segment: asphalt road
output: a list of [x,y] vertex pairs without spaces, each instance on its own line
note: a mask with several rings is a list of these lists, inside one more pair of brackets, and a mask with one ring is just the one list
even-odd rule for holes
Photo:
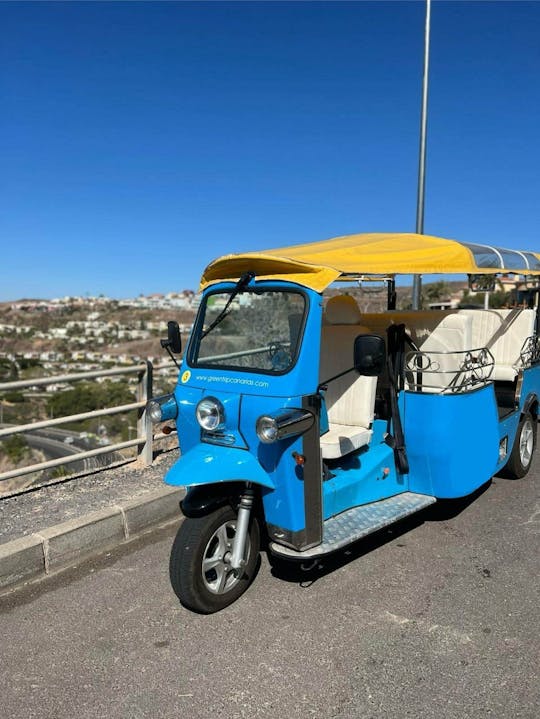
[[48,437],[44,431],[42,434],[32,433],[26,433],[24,436],[27,442],[30,446],[43,452],[47,459],[54,459],[75,454],[80,450],[76,447],[65,443],[55,437]]
[[340,719],[385,717],[535,719],[540,715],[540,595],[539,591],[540,537],[539,457],[527,479],[514,482],[497,479],[473,501],[433,507],[391,531],[359,543],[351,553],[341,553],[320,571],[303,577],[293,573],[277,576],[265,558],[255,583],[239,602],[223,612],[206,617],[193,614],[179,606],[168,584],[167,565],[173,529],[163,530],[105,559],[0,598],[1,678],[0,714],[11,719],[169,718],[312,717]]
[[[45,455],[46,460],[71,456],[99,446],[94,442],[89,443],[79,439],[78,433],[49,428],[25,433],[24,436],[29,446],[39,450]],[[113,451],[109,454],[86,458],[66,465],[70,472],[78,472],[89,471],[123,459],[121,455]],[[72,442],[68,443],[63,440],[70,437]]]

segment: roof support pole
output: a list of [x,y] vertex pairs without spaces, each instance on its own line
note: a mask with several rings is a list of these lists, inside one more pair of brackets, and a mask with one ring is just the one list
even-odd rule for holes
[[[429,77],[429,51],[431,0],[426,0],[425,36],[424,49],[424,61],[422,95],[420,136],[419,161],[416,218],[416,234],[424,234],[424,207],[425,185],[426,147],[427,125],[428,75]],[[414,275],[413,281],[412,300],[412,306],[415,310],[420,309],[421,303],[421,275]]]

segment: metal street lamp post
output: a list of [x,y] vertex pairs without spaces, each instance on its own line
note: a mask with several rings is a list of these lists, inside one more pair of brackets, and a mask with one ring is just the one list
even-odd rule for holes
[[[430,17],[431,7],[431,0],[426,0],[425,36],[424,47],[424,62],[422,94],[420,138],[418,179],[416,221],[416,234],[423,234],[424,230],[424,207],[425,185],[426,149],[427,125],[427,111],[429,64]],[[421,275],[415,275],[413,279],[412,302],[412,307],[416,310],[420,309],[421,301]]]

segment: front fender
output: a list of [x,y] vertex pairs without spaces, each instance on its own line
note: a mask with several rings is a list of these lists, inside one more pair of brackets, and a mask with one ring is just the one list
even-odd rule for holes
[[241,483],[233,482],[235,483],[224,483],[209,485],[202,485],[188,488],[185,498],[180,502],[180,507],[184,515],[191,518],[200,517],[204,516],[225,505],[237,506],[240,493],[244,485]]
[[535,393],[530,392],[527,396],[523,405],[521,412],[523,414],[530,411],[534,404],[538,403],[538,398]]
[[192,448],[178,459],[165,476],[164,480],[168,485],[189,487],[234,481],[251,482],[274,490],[275,485],[266,471],[261,466],[257,459],[247,450],[231,447],[226,447],[201,443]]

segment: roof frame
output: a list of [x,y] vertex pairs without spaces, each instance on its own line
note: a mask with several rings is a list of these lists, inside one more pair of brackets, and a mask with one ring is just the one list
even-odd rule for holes
[[345,281],[368,275],[425,274],[497,274],[540,275],[540,256],[534,252],[502,248],[484,244],[463,242],[433,236],[410,233],[371,233],[344,236],[313,243],[296,245],[263,251],[224,256],[214,261],[206,268],[201,281],[201,289],[220,281],[235,280],[245,271],[253,270],[259,280],[287,280],[313,289],[320,292],[337,280]]

